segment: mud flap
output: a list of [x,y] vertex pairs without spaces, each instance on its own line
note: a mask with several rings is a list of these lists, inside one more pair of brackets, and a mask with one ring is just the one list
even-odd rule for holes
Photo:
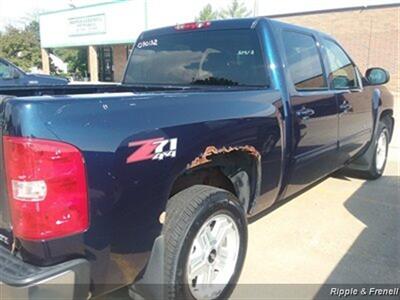
[[131,299],[138,300],[146,299],[157,300],[164,300],[164,268],[164,238],[162,234],[154,242],[150,258],[145,271],[141,279],[135,282],[129,289],[129,295]]
[[375,150],[375,137],[370,143],[367,149],[363,154],[347,165],[345,169],[349,170],[360,171],[366,171],[370,169],[371,168],[372,160]]

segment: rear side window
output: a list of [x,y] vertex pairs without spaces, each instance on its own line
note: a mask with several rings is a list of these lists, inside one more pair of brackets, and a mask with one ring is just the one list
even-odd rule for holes
[[323,71],[321,59],[314,38],[310,35],[289,31],[284,31],[283,36],[285,51],[289,72],[292,79],[297,90],[304,90],[327,89],[327,83]]
[[177,85],[245,86],[268,87],[269,83],[259,40],[255,31],[250,30],[230,30],[198,31],[156,36],[143,40],[139,40],[131,56],[124,82],[130,84]]
[[349,58],[339,45],[334,42],[328,39],[324,39],[324,43],[326,51],[329,67],[329,79],[332,83],[333,88],[337,89],[341,89],[354,88],[358,87],[358,83],[356,73],[354,66]]

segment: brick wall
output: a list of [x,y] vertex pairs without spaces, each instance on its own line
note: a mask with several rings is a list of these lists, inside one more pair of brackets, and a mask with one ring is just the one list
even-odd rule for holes
[[400,6],[396,7],[376,8],[361,10],[355,10],[336,12],[320,13],[276,18],[282,21],[316,29],[327,33],[335,37],[347,51],[359,67],[363,74],[368,67],[378,66],[382,67],[389,71],[391,75],[391,80],[388,84],[389,89],[395,92],[400,92]]

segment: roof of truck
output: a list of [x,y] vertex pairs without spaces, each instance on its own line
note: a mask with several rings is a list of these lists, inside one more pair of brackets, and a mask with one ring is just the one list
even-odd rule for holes
[[[209,21],[212,25],[212,30],[231,29],[240,29],[251,28],[255,22],[260,18],[242,18],[240,19],[219,20]],[[159,35],[169,34],[177,32],[175,26],[170,26],[166,27],[158,28],[146,31],[142,33],[141,37]],[[197,29],[200,30],[210,30],[208,27],[203,29]]]
[[[261,20],[267,20],[276,26],[282,27],[283,26],[287,28],[306,30],[307,31],[321,34],[327,36],[325,33],[312,29],[283,22],[279,21],[266,17],[261,16],[261,17],[245,18],[222,20],[218,20],[210,21],[212,28],[206,28],[196,29],[200,31],[213,30],[217,30],[240,29],[247,29],[254,28],[257,23]],[[139,38],[142,39],[148,37],[164,35],[168,34],[177,33],[176,25],[171,26],[154,29],[143,32]]]

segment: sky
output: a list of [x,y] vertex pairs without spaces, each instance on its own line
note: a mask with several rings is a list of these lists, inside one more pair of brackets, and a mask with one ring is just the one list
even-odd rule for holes
[[[119,0],[0,0],[0,30],[2,30],[8,25],[21,26],[34,15],[41,12],[51,11],[68,8],[72,6],[81,6],[98,3],[117,1]],[[258,15],[268,15],[284,13],[299,12],[324,9],[338,8],[396,3],[400,3],[400,0],[301,0],[281,0],[277,1],[267,0],[242,0],[249,9],[253,10],[256,4]],[[229,4],[230,0],[148,0],[148,11],[149,19],[157,20],[163,18],[168,13],[168,19],[174,19],[178,23],[190,21],[194,19],[203,6],[209,3],[216,9],[225,7]],[[169,10],[159,9],[161,2],[163,7],[168,3]],[[145,1],[143,0],[131,0],[134,1]]]

